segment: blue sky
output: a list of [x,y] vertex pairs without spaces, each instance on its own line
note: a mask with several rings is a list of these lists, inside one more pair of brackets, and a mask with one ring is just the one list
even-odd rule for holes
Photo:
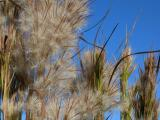
[[[129,39],[129,43],[131,47],[133,52],[148,50],[152,49],[160,49],[160,0],[96,0],[91,6],[90,4],[90,9],[91,17],[88,18],[88,22],[87,23],[86,28],[93,25],[94,24],[103,16],[105,11],[110,8],[110,12],[108,17],[104,23],[104,24],[101,30],[101,32],[102,30],[104,35],[108,36],[116,24],[119,23],[119,25],[117,29],[107,47],[107,56],[108,60],[113,60],[114,56],[115,57],[117,58],[120,54],[121,50],[117,49],[122,41],[123,41],[125,37],[126,29],[131,30],[133,25],[137,20],[136,25],[136,26],[134,31]],[[88,41],[93,42],[94,34],[95,34],[97,29],[92,30],[92,31],[85,33],[85,36]],[[146,56],[136,56],[134,60],[138,67],[143,61]],[[130,80],[131,85],[134,82],[138,76],[136,71],[135,71]],[[115,120],[119,120],[119,112],[115,112],[112,119]],[[103,44],[102,33],[100,33],[98,40],[98,44]]]
[[[160,1],[158,0],[96,0],[90,7],[90,12],[92,16],[88,18],[88,23],[86,27],[91,26],[98,21],[107,9],[111,9],[110,13],[103,26],[103,32],[107,35],[109,34],[115,25],[115,24],[119,23],[118,29],[117,30],[112,40],[108,46],[109,52],[113,53],[115,48],[119,46],[120,42],[124,39],[125,36],[126,26],[128,26],[128,29],[131,29],[137,17],[138,17],[137,23],[134,31],[131,37],[130,38],[130,43],[132,47],[133,51],[137,51],[150,49],[153,48],[157,49],[160,47],[159,43],[160,27]],[[93,32],[95,32],[95,30],[90,31],[92,32],[86,33],[86,35],[90,41],[92,37],[93,39]],[[98,42],[101,42],[100,38]]]

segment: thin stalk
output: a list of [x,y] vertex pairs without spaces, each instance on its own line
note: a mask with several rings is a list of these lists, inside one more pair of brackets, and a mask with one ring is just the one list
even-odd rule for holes
[[3,103],[2,101],[3,107],[4,119],[7,120],[9,119],[8,106],[9,94],[10,86],[9,88],[10,84],[10,79],[11,81],[10,77],[11,79],[10,74],[9,65],[9,61],[10,55],[6,55],[5,57],[4,55],[4,62],[5,62],[1,67],[1,78],[2,82],[3,96]]
[[[120,81],[120,97],[121,101],[125,102],[129,100],[128,92],[127,88],[128,90],[128,80],[130,76],[133,71],[132,62],[132,58],[131,56],[127,58],[127,60],[126,58],[122,64],[121,68]],[[121,112],[121,120],[130,120],[130,111],[131,111],[128,105],[125,109],[123,107],[123,110]],[[130,52],[130,48],[126,48],[123,53],[122,56],[122,57],[130,54],[131,50]]]

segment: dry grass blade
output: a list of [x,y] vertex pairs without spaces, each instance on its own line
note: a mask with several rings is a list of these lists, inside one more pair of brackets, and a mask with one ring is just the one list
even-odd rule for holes
[[132,53],[129,55],[122,57],[116,64],[112,72],[112,74],[110,78],[108,86],[109,84],[110,86],[110,84],[112,80],[113,76],[121,62],[122,62],[127,58],[131,56],[140,55],[151,53],[160,53],[160,52],[159,48],[158,50],[148,51],[138,52]]
[[156,76],[158,76],[159,71],[160,67],[160,54],[159,56],[157,66],[156,72]]
[[[129,89],[128,86],[128,82],[129,78],[132,73],[134,69],[133,65],[132,64],[132,56],[129,57],[123,61],[123,62],[120,67],[120,96],[121,102],[129,102],[129,95],[130,97],[128,90]],[[130,105],[124,105],[126,106],[122,106],[121,115],[121,120],[130,120],[131,116],[130,118],[131,113],[131,109]],[[122,54],[122,57],[130,54],[131,53],[131,49],[128,47],[126,48],[125,48]]]
[[149,120],[151,119],[158,120],[158,115],[157,117],[158,110],[157,112],[159,104],[156,98],[156,79],[156,68],[154,66],[156,65],[156,61],[154,56],[152,55],[154,54],[150,54],[150,56],[146,59],[145,64],[145,68],[143,72],[140,68],[140,76],[139,80],[135,86],[132,92],[132,98],[131,96],[132,101],[132,105],[134,112],[134,117],[137,119],[142,119]]
[[96,62],[97,63],[98,63],[101,56],[107,44],[111,38],[113,34],[118,26],[118,23],[113,29],[111,33],[106,41],[103,46],[98,58]]
[[103,20],[104,22],[105,20],[109,14],[110,10],[107,10],[104,16],[94,25],[86,30],[82,32],[82,34],[87,32],[93,29],[99,25],[99,24],[103,24]]
[[90,45],[91,45],[100,49],[101,49],[103,48],[99,46],[89,42],[82,36],[80,36],[79,39]]

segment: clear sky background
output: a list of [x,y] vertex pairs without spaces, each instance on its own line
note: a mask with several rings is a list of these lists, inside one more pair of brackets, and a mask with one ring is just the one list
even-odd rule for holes
[[[108,36],[111,32],[114,26],[118,23],[119,23],[119,25],[117,29],[107,47],[107,56],[108,60],[112,60],[120,55],[121,50],[117,49],[122,41],[124,40],[126,31],[126,25],[128,29],[128,31],[131,30],[133,25],[134,25],[135,21],[137,21],[136,26],[134,31],[129,39],[129,43],[131,47],[133,52],[155,49],[160,49],[160,0],[97,0],[92,4],[90,5],[90,9],[91,17],[88,18],[88,20],[87,24],[85,28],[87,28],[90,26],[94,25],[104,14],[107,9],[110,9],[110,13],[105,21],[103,26],[101,30],[101,32],[102,30],[104,35]],[[95,34],[97,29],[92,30],[92,31],[85,33],[85,35],[88,41],[93,42],[94,34]],[[146,56],[137,56],[134,60],[138,68],[143,61]],[[134,74],[131,76],[130,83],[131,84],[135,83],[136,78],[138,78],[137,69]],[[119,120],[119,113],[117,110],[112,117],[113,120]],[[99,44],[103,44],[104,40],[103,42],[102,31],[99,36],[98,41]]]

